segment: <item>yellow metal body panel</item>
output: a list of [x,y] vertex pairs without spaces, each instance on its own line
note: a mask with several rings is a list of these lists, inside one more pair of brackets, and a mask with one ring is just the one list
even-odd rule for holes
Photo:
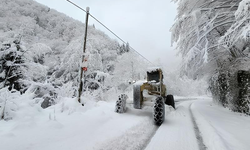
[[[150,82],[149,79],[148,75],[147,78],[147,82],[145,83],[140,87],[141,93],[143,93],[143,90],[147,90],[149,95],[153,95],[166,96],[166,87],[163,83],[163,74],[161,69],[157,69],[157,70],[159,73],[159,81],[161,82],[153,83],[155,82]],[[143,96],[144,95],[140,96],[143,97]]]

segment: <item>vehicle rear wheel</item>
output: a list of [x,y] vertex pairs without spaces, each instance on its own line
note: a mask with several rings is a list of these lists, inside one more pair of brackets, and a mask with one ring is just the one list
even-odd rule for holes
[[165,98],[165,103],[166,105],[170,105],[171,106],[175,109],[175,103],[173,95],[167,95]]
[[154,118],[154,123],[159,126],[164,122],[165,118],[165,111],[164,98],[162,97],[157,97],[153,108],[154,110],[153,116]]
[[142,101],[143,97],[141,90],[141,86],[139,85],[134,85],[133,88],[133,105],[135,109],[141,109],[142,105]]

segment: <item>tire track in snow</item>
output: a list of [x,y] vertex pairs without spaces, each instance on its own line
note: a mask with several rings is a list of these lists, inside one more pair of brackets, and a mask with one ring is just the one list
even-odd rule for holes
[[[203,138],[207,145],[207,149],[226,150],[235,149],[239,149],[243,150],[244,148],[234,147],[231,144],[231,142],[236,140],[238,139],[235,139],[234,135],[231,135],[226,132],[226,133],[221,132],[219,128],[219,130],[208,120],[204,116],[200,114],[199,110],[195,109],[191,109],[194,114],[195,118],[197,118],[197,122],[199,122],[200,128],[200,132],[201,130],[204,134]],[[195,104],[190,107],[194,108]],[[228,141],[224,139],[226,139],[231,139]],[[246,148],[246,149],[250,149],[248,148]],[[220,127],[221,129],[221,126]]]
[[146,149],[147,150],[199,150],[199,148],[195,133],[193,129],[193,124],[189,110],[189,108],[190,102],[185,102],[180,104],[176,104],[176,110],[171,109],[173,107],[168,107],[169,109],[167,109],[166,122],[163,123],[157,131],[153,138],[151,140]]
[[145,149],[149,142],[156,132],[159,127],[154,125],[152,121],[152,118],[146,118],[146,119],[142,121],[133,127],[129,129],[123,134],[122,135],[111,140],[106,141],[106,143],[99,146],[98,150],[141,150]]
[[191,109],[191,107],[193,103],[191,103],[189,107],[189,112],[190,110],[191,117],[194,127],[194,129],[196,137],[198,144],[200,150],[207,150],[207,148],[203,141],[203,139],[201,135],[201,133],[195,120],[195,118]]

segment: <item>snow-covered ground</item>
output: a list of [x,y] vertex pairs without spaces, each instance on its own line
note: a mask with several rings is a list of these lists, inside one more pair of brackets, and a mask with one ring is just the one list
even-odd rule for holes
[[250,150],[249,134],[250,136],[250,117],[242,114],[232,112],[227,109],[222,108],[213,104],[211,100],[204,100],[202,101],[196,101],[191,107],[193,113],[197,123],[200,129],[202,136],[204,140],[204,144],[209,148],[207,149],[211,149],[218,150],[216,149],[225,150]]
[[207,98],[176,98],[176,111],[166,105],[166,121],[159,127],[154,125],[152,119],[152,109],[149,105],[140,110],[135,110],[130,104],[126,113],[122,114],[118,114],[114,112],[115,105],[115,101],[105,102],[101,101],[95,102],[88,100],[83,107],[76,102],[76,100],[69,98],[65,98],[62,102],[45,110],[36,108],[22,117],[17,118],[9,121],[0,121],[0,149],[3,150],[70,150],[68,149],[81,150],[133,150],[137,149],[156,150],[166,149],[183,150],[196,150],[200,149],[217,150],[236,150],[234,149],[246,150],[250,149],[250,144],[247,137],[250,135],[250,118],[241,114],[234,113],[213,103],[211,99]]
[[182,98],[177,106],[177,110],[170,113],[166,118],[166,120],[156,133],[149,144],[147,148],[148,150],[153,149],[170,149],[181,150],[185,149],[192,150],[198,149],[205,150],[205,149],[212,150],[234,150],[238,149],[243,150],[250,150],[250,144],[248,138],[250,131],[250,117],[240,114],[232,112],[229,110],[216,105],[212,101],[212,99],[206,98]]

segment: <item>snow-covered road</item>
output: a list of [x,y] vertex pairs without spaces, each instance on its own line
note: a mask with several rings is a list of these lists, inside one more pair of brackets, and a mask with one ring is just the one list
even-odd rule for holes
[[22,118],[18,118],[8,122],[0,121],[0,149],[7,150],[56,150],[54,149],[67,150],[71,149],[78,150],[138,150],[142,149],[151,150],[166,150],[164,149],[176,150],[236,150],[234,149],[246,150],[250,149],[250,143],[247,138],[250,133],[250,120],[249,116],[245,116],[237,113],[234,113],[226,109],[213,104],[212,100],[208,98],[186,98],[182,99],[175,99],[179,102],[176,102],[177,109],[175,110],[167,106],[166,119],[164,123],[159,127],[154,125],[152,119],[152,108],[148,106],[140,110],[136,110],[129,106],[126,113],[122,114],[118,114],[114,112],[114,102],[94,102],[88,101],[84,107],[76,103],[71,103],[72,99],[66,99],[60,104],[45,110],[36,109]]
[[250,133],[250,117],[237,113],[232,112],[229,110],[216,105],[212,101],[212,99],[204,98],[199,98],[197,99],[183,99],[178,105],[176,111],[169,113],[166,118],[167,121],[161,126],[154,136],[146,149],[149,150],[153,149],[157,149],[162,150],[162,149],[189,150],[193,150],[197,149],[204,150],[250,150],[250,144],[248,138],[247,138]]
[[149,144],[146,149],[149,150],[155,149],[157,150],[168,149],[181,150],[185,149],[190,150],[197,150],[199,149],[203,150],[201,146],[203,145],[203,141],[199,138],[197,138],[199,133],[197,128],[194,127],[196,127],[196,123],[193,119],[192,113],[190,109],[190,106],[195,102],[191,99],[183,99],[179,103],[178,101],[177,106],[175,111],[167,112],[166,120],[159,128],[159,129]]

